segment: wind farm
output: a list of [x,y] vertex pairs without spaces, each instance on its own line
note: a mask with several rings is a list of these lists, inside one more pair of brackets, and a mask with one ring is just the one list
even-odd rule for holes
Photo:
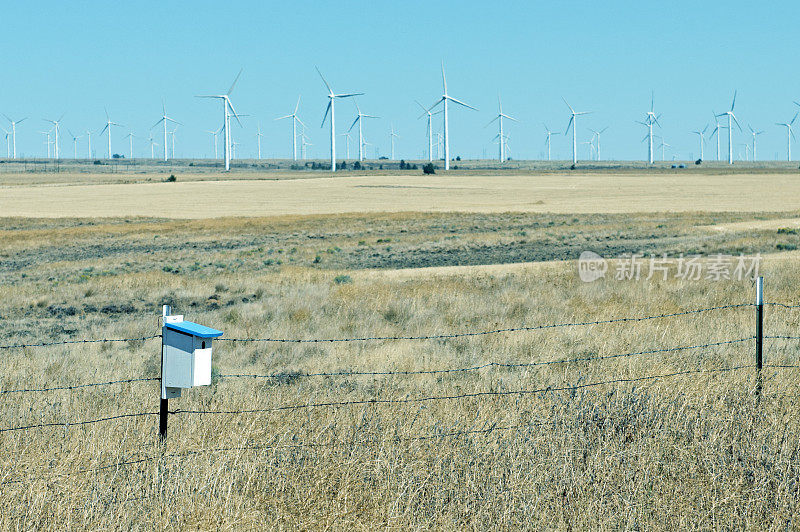
[[795,530],[800,509],[800,417],[795,406],[800,365],[800,165],[794,129],[800,113],[799,74],[785,65],[800,12],[792,3],[724,7],[701,2],[655,7],[641,3],[435,3],[141,3],[127,8],[47,1],[4,5],[5,77],[0,102],[0,282],[0,530]]

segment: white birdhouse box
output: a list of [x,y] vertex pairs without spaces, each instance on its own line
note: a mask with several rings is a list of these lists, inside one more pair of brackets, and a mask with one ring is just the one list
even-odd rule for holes
[[163,348],[162,371],[162,398],[180,397],[180,389],[211,384],[212,354],[212,339],[221,336],[223,332],[198,324],[183,320],[183,316],[165,316],[165,322],[162,330]]

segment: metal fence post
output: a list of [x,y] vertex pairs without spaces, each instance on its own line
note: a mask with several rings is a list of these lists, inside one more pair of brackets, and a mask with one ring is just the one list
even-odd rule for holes
[[757,280],[756,291],[757,291],[756,298],[756,370],[757,376],[756,395],[759,396],[762,388],[762,378],[761,374],[763,363],[763,277],[759,276]]
[[168,399],[166,393],[164,374],[164,325],[166,321],[165,318],[170,315],[171,310],[169,305],[163,305],[162,322],[161,351],[160,405],[159,412],[159,435],[161,439],[165,439],[167,434],[168,414]]

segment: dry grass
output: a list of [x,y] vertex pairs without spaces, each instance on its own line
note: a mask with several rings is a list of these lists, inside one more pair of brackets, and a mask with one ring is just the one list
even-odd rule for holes
[[[800,458],[796,370],[766,370],[763,399],[755,403],[753,370],[701,373],[559,391],[563,387],[610,380],[753,364],[753,342],[709,348],[517,369],[492,368],[445,375],[298,377],[297,372],[422,370],[472,366],[489,362],[531,362],[600,356],[748,337],[754,333],[752,307],[628,324],[612,324],[428,341],[387,341],[327,344],[217,343],[214,373],[283,374],[275,379],[219,379],[210,387],[191,390],[170,403],[173,409],[244,410],[323,402],[381,399],[412,401],[239,414],[171,415],[168,442],[158,443],[155,416],[117,420],[82,427],[66,426],[0,433],[0,529],[199,528],[579,529],[592,528],[663,529],[796,529]],[[260,220],[88,222],[8,219],[0,236],[6,261],[22,260],[30,252],[42,263],[4,270],[0,296],[3,344],[72,337],[139,337],[156,333],[159,304],[170,303],[190,319],[223,329],[226,337],[336,338],[367,335],[432,334],[663,313],[753,300],[750,282],[579,282],[573,262],[399,271],[335,267],[325,262],[369,245],[371,255],[391,246],[413,252],[439,239],[454,249],[509,241],[517,247],[522,229],[530,239],[583,239],[587,227],[596,235],[627,234],[629,223],[665,242],[684,234],[688,246],[709,237],[701,225],[742,220],[734,215],[591,217],[574,221],[526,216],[405,215]],[[5,350],[0,390],[157,375],[158,343],[154,341]],[[151,382],[58,392],[0,395],[2,427],[86,419],[158,409],[158,384]],[[795,301],[800,270],[795,255],[779,254],[764,262],[768,301]],[[796,335],[800,312],[767,308],[766,333]],[[798,364],[798,342],[773,340],[766,344],[766,363]],[[767,240],[768,233],[732,233],[716,243],[723,250]],[[547,389],[544,393],[491,395],[417,402],[424,397]],[[265,265],[265,259],[279,255],[286,263]]]
[[0,196],[0,212],[5,216],[41,217],[102,217],[135,216],[181,218],[208,218],[232,216],[264,216],[361,212],[373,213],[411,211],[442,212],[472,212],[627,213],[634,207],[637,212],[735,211],[739,212],[796,211],[800,208],[800,182],[795,174],[725,174],[667,173],[658,175],[643,173],[606,173],[571,175],[555,174],[514,174],[491,174],[344,176],[300,179],[200,181],[185,181],[181,178],[175,183],[160,183],[8,186]]

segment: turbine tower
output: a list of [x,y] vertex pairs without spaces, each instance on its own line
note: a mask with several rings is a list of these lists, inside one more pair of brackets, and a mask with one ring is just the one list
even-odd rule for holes
[[334,103],[337,98],[347,98],[364,94],[362,93],[335,94],[326,80],[317,67],[315,67],[323,82],[328,90],[328,104],[321,124],[321,128],[323,127],[329,113],[330,111],[330,143],[331,165],[331,171],[335,173],[336,169],[335,137],[336,135],[335,128],[335,124]]
[[130,133],[124,138],[129,138],[129,158],[131,159],[135,158],[133,156],[133,140],[135,137],[132,132],[128,132]]
[[157,144],[155,143],[153,138],[151,134],[148,139],[149,143],[150,141],[151,151],[151,159],[154,159],[154,148]]
[[182,125],[180,123],[173,119],[169,117],[166,113],[164,100],[162,98],[162,116],[151,128],[151,130],[157,126],[163,123],[164,149],[163,156],[164,154],[164,161],[168,161],[167,142],[167,128],[168,122],[172,122],[178,125]]
[[258,160],[262,159],[261,158],[261,139],[263,136],[260,129],[260,122],[258,122],[257,127],[257,132],[256,136],[257,140],[257,150]]
[[365,158],[364,150],[363,149],[365,142],[363,137],[362,118],[374,118],[376,119],[380,117],[365,114],[361,113],[360,109],[356,101],[354,100],[355,105],[357,109],[357,116],[352,124],[348,130],[348,134],[352,130],[354,126],[358,123],[359,142],[359,161],[363,161]]
[[791,139],[796,137],[795,136],[792,129],[793,124],[797,118],[798,114],[796,113],[791,121],[787,123],[776,123],[776,125],[783,126],[787,128],[787,161],[791,161]]
[[293,119],[292,120],[292,155],[293,161],[297,161],[297,154],[296,143],[297,139],[296,124],[299,123],[304,127],[303,122],[298,118],[297,114],[299,107],[300,99],[299,95],[294,112],[288,115],[277,118],[274,120],[281,120],[289,118]]
[[391,151],[391,155],[390,160],[395,160],[395,150],[394,139],[400,137],[395,132],[391,123],[390,126],[390,137]]
[[764,131],[757,131],[748,124],[748,128],[750,129],[752,136],[752,159],[754,162],[757,160],[756,137],[759,135],[764,133]]
[[720,138],[719,129],[725,129],[726,126],[720,125],[717,114],[712,111],[714,117],[715,123],[715,127],[711,134],[709,138],[714,137],[712,136],[717,135],[716,142],[716,161],[720,161],[721,157],[720,156]]
[[498,113],[485,127],[492,124],[494,121],[498,121],[499,129],[499,134],[494,138],[499,139],[499,150],[498,159],[501,163],[506,160],[506,146],[505,142],[506,138],[503,127],[503,117],[513,121],[519,121],[516,119],[503,113],[501,100],[498,94]]
[[562,97],[562,99],[570,110],[571,116],[566,130],[565,135],[569,132],[571,126],[572,127],[573,135],[573,147],[572,156],[573,164],[577,164],[577,145],[576,128],[577,130],[576,117],[582,115],[588,114],[592,111],[582,112],[577,112],[568,104],[566,100]]
[[553,133],[543,122],[543,125],[546,131],[546,137],[545,144],[547,148],[547,160],[550,161],[551,159],[551,137]]
[[[437,111],[434,113],[432,113],[422,105],[419,101],[415,100],[415,103],[423,110],[423,114],[418,117],[418,120],[425,116],[427,116],[427,128],[428,148],[428,152],[429,162],[433,162],[433,157],[432,153],[433,145],[432,119],[432,115],[439,114],[443,111]],[[437,146],[437,152],[438,150],[438,144]]]
[[214,159],[218,159],[218,149],[217,138],[218,134],[222,131],[222,127],[221,126],[220,130],[215,131],[209,130],[205,130],[205,132],[211,134],[213,138],[214,148]]
[[230,115],[232,114],[240,125],[239,115],[235,111],[231,102],[230,96],[243,70],[242,68],[237,75],[227,93],[220,95],[201,95],[196,97],[219,99],[223,100],[223,107],[224,151],[225,171],[230,171],[230,165],[232,153],[232,138],[230,128]]
[[700,161],[704,160],[704,146],[706,141],[704,136],[708,128],[708,124],[701,130],[693,131],[693,133],[698,134],[700,143]]
[[106,158],[110,159],[112,158],[111,137],[111,130],[113,126],[123,127],[122,125],[111,121],[107,112],[107,109],[105,111],[107,118],[107,122],[104,128],[100,131],[99,135],[103,135],[103,132],[107,132],[108,147],[107,151],[108,157]]
[[346,154],[345,158],[348,159],[350,158],[350,144],[351,136],[349,132],[345,132],[345,133],[339,135],[343,137],[344,137],[345,141],[346,149]]
[[87,136],[87,158],[90,159],[92,158],[91,143],[91,132],[88,128],[86,132]]
[[734,93],[732,104],[730,110],[715,116],[721,117],[727,115],[728,119],[728,124],[727,126],[729,134],[729,145],[728,164],[733,164],[733,149],[732,126],[734,122],[741,132],[741,127],[738,122],[734,114],[734,109],[736,97],[736,90]]
[[459,100],[448,95],[444,68],[442,60],[442,70],[443,94],[440,99],[436,102],[428,109],[429,111],[437,107],[440,103],[443,104],[443,116],[444,142],[445,170],[449,170],[450,155],[449,140],[448,106],[448,101],[451,101],[464,107],[478,111],[477,109]]
[[13,149],[12,150],[12,158],[15,159],[17,158],[16,141],[16,125],[27,119],[27,117],[15,121],[9,118],[6,114],[2,115],[9,121],[11,125],[12,145]]
[[599,161],[600,159],[600,144],[601,146],[600,138],[601,134],[606,131],[609,127],[606,127],[599,131],[599,132],[590,128],[589,129],[594,135],[595,136],[597,140],[596,151],[595,150],[596,160]]
[[57,120],[43,119],[44,121],[52,123],[54,126],[55,139],[54,146],[54,156],[57,161],[60,157],[59,142],[59,137],[60,123],[64,115],[63,115]]
[[72,139],[74,146],[74,159],[77,159],[77,143],[80,136],[74,136],[68,128],[68,133]]
[[172,158],[173,159],[175,159],[175,134],[179,126],[177,124],[174,129],[170,132],[169,133],[171,137]]

